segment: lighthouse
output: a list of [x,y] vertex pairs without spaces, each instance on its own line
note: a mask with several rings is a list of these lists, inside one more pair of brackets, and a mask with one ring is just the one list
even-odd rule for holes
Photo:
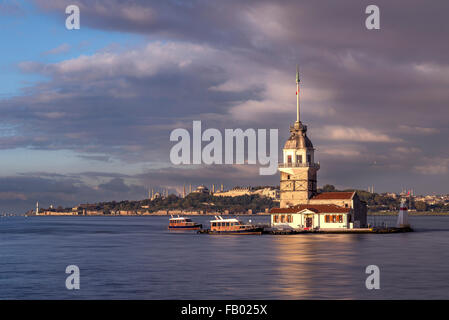
[[397,225],[398,228],[406,228],[410,227],[408,220],[408,216],[406,204],[406,199],[402,199],[398,216]]

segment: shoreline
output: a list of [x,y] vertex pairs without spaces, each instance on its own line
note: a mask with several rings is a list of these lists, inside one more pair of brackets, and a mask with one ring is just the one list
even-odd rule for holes
[[[21,214],[15,215],[14,214],[8,215],[1,215],[0,217],[18,216],[33,217],[40,216],[38,217],[55,216],[71,216],[78,217],[82,216],[87,217],[92,216],[96,217],[100,216],[109,217],[120,217],[153,216],[162,216],[167,217],[172,216],[214,216],[218,215],[225,216],[241,216],[245,217],[258,216],[270,216],[270,213],[263,213],[247,214],[241,213],[231,214],[209,213],[202,214],[182,213],[172,214],[150,213],[143,214],[135,214],[119,215],[97,214],[84,215],[64,214],[59,214],[51,215],[53,214],[37,215],[25,215]],[[408,212],[408,216],[449,216],[449,212]],[[366,216],[398,216],[398,213],[394,211],[390,212],[368,212]]]
[[[423,211],[419,212],[411,211],[413,212],[408,211],[408,215],[411,216],[449,216],[449,212],[441,212]],[[399,212],[395,211],[390,211],[382,212],[384,211],[380,212],[369,212],[368,211],[367,216],[397,216]]]
[[216,216],[220,215],[221,216],[245,216],[249,217],[262,216],[270,216],[270,213],[256,213],[252,214],[238,213],[234,214],[212,213],[197,214],[187,213],[166,214],[156,213],[134,214],[119,215],[121,214],[99,214],[79,215],[73,214],[67,213],[69,214],[53,214],[31,215],[6,215],[3,217],[12,216],[38,217],[57,216],[61,216],[68,217],[66,216],[81,217],[96,217],[100,216],[109,217],[121,217],[152,216],[161,216],[165,217],[176,216]]

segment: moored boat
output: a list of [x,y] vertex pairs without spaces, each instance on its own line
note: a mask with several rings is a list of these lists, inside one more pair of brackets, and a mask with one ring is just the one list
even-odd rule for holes
[[193,222],[190,218],[182,217],[178,217],[171,217],[169,220],[169,224],[168,229],[171,230],[199,230],[202,228],[202,224],[200,224]]
[[206,233],[213,234],[253,234],[258,235],[262,234],[263,229],[264,228],[249,224],[244,224],[240,221],[234,218],[225,219],[220,216],[214,218],[216,219],[210,221],[211,227]]

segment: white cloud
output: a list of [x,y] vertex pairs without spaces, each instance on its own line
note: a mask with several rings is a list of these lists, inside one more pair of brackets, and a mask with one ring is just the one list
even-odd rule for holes
[[[75,78],[79,73],[92,80],[97,79],[104,79],[108,77],[121,76],[145,77],[154,75],[165,68],[172,67],[184,68],[195,62],[197,63],[201,62],[208,65],[212,64],[213,58],[217,58],[218,51],[209,47],[199,45],[180,42],[152,42],[141,48],[136,48],[122,52],[99,52],[89,56],[83,55],[76,58],[63,61],[58,63],[41,66],[40,71],[67,78]],[[21,64],[22,69],[26,71],[39,71],[35,63],[25,62]]]
[[322,147],[318,150],[320,154],[325,154],[333,156],[342,157],[347,157],[351,158],[358,157],[361,155],[361,151],[359,150],[355,147],[341,146],[337,146],[339,147]]
[[391,137],[386,134],[358,127],[331,126],[325,126],[318,134],[320,138],[328,140],[352,141],[365,142],[380,142],[393,143],[403,141],[400,139]]
[[434,128],[423,127],[406,125],[400,125],[399,128],[399,130],[405,133],[412,134],[426,134],[426,135],[438,133],[439,132],[438,129]]
[[406,154],[417,153],[421,152],[421,149],[414,147],[397,147],[393,149],[393,152],[396,152],[402,154]]
[[70,51],[71,47],[69,44],[65,43],[64,43],[59,46],[50,50],[47,51],[42,54],[45,55],[55,55],[60,54],[67,53]]

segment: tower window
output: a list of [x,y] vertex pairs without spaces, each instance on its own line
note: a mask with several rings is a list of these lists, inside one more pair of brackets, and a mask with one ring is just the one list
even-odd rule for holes
[[287,175],[287,179],[289,180],[290,179],[290,175]]
[[311,163],[311,156],[309,155],[307,155],[307,162],[310,163]]
[[302,163],[302,155],[296,155],[296,163]]
[[290,155],[288,155],[287,162],[290,163],[292,162],[292,156]]

